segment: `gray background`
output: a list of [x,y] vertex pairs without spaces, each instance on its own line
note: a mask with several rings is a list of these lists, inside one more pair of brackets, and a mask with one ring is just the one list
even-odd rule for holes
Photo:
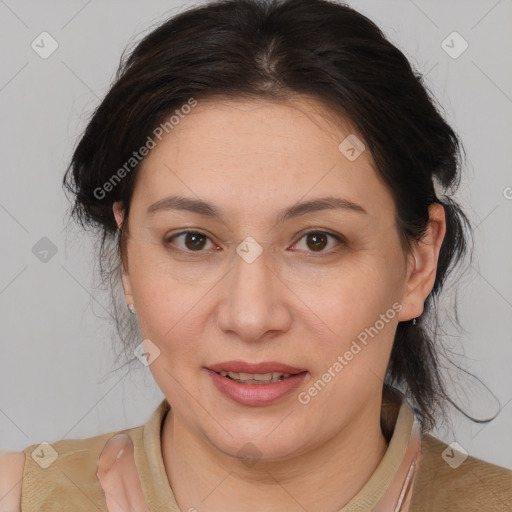
[[[135,42],[153,26],[193,2],[173,1],[52,1],[0,0],[1,74],[0,84],[1,134],[0,231],[2,235],[0,277],[1,354],[0,359],[0,450],[15,450],[45,440],[50,442],[65,437],[82,437],[143,424],[163,397],[145,366],[112,373],[111,327],[108,322],[108,297],[93,288],[92,276],[94,260],[92,240],[78,229],[65,232],[67,202],[60,183],[73,147],[90,113],[108,89],[126,44]],[[458,197],[476,226],[476,259],[460,279],[460,319],[466,331],[459,335],[448,319],[444,324],[446,345],[453,350],[454,358],[482,379],[498,400],[472,379],[458,371],[448,383],[455,398],[478,417],[500,413],[489,425],[472,423],[450,409],[450,424],[441,425],[436,434],[448,443],[455,440],[471,454],[512,469],[512,384],[511,380],[512,282],[512,198],[511,148],[512,72],[510,68],[512,1],[369,0],[349,3],[376,22],[426,76],[426,81],[445,110],[446,117],[463,139],[467,152],[467,171]],[[48,59],[42,59],[30,45],[42,31],[48,31],[60,46]],[[461,56],[453,60],[440,45],[451,32],[458,31],[470,46]],[[49,238],[58,250],[45,264],[31,250],[43,236]]]

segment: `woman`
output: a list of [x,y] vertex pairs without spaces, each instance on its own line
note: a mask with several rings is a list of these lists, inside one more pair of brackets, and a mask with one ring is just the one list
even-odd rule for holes
[[84,225],[98,227],[102,242],[101,261],[106,261],[109,241],[114,241],[119,257],[113,271],[122,281],[125,301],[144,342],[128,346],[150,369],[165,398],[145,425],[84,439],[63,439],[2,456],[2,495],[9,510],[188,511],[377,511],[510,510],[512,506],[512,472],[462,453],[429,435],[446,397],[438,369],[435,339],[429,337],[434,303],[451,268],[465,255],[468,221],[451,196],[459,180],[460,143],[405,58],[368,19],[348,7],[323,0],[256,1],[229,0],[191,9],[167,21],[144,39],[123,64],[113,86],[92,117],[74,153],[64,184],[75,194],[74,216]]

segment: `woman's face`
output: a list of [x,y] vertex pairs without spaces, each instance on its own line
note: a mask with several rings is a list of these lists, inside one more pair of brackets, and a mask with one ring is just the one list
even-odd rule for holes
[[[404,254],[397,230],[393,197],[374,170],[369,151],[355,148],[346,139],[352,132],[348,125],[333,124],[320,104],[299,98],[287,103],[226,101],[198,103],[150,152],[142,162],[130,208],[127,266],[123,279],[127,303],[134,302],[142,337],[149,352],[160,353],[149,366],[154,378],[173,408],[174,418],[190,432],[226,454],[246,456],[245,449],[269,460],[294,456],[327,442],[340,434],[358,431],[371,420],[378,423],[378,406],[397,321],[408,320],[421,313],[421,306],[414,302],[415,277],[414,260]],[[274,384],[243,383],[236,380],[268,379],[271,372],[295,374]],[[117,203],[113,209],[119,224],[124,216]],[[240,367],[240,362],[250,364],[269,363],[258,368]],[[218,373],[223,370],[250,374],[225,376]],[[187,199],[180,201],[164,201],[177,196]]]

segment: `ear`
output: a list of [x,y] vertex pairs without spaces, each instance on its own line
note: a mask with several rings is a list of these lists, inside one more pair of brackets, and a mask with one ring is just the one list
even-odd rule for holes
[[[131,284],[127,269],[122,261],[122,281],[126,303],[127,304],[133,304],[134,302],[131,289]],[[124,218],[124,211],[121,200],[113,203],[113,211],[117,224],[119,230],[123,224]]]
[[446,232],[446,225],[445,212],[442,205],[435,203],[429,207],[429,224],[423,238],[411,248],[411,252],[408,256],[407,280],[402,301],[403,308],[398,317],[398,321],[407,321],[418,317],[423,313],[425,301],[434,286],[440,249]]

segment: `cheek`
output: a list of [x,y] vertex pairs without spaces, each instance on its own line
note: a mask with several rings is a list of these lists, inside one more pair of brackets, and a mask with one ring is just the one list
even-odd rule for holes
[[[141,249],[132,251],[130,263],[130,281],[132,292],[137,308],[139,326],[142,338],[148,338],[155,342],[162,352],[169,352],[170,357],[186,357],[188,352],[192,352],[195,348],[193,342],[200,337],[201,331],[204,327],[204,321],[197,319],[200,313],[204,314],[204,304],[208,298],[205,294],[205,286],[199,286],[192,280],[176,278],[176,270],[167,258],[162,258],[161,251],[141,247]],[[180,340],[179,346],[174,340]]]
[[311,308],[323,320],[314,334],[314,345],[309,346],[308,359],[312,373],[308,386],[301,398],[305,401],[311,399],[315,411],[327,417],[332,413],[333,404],[339,404],[341,418],[345,413],[349,416],[367,400],[371,399],[384,381],[394,337],[399,312],[401,308],[398,291],[394,282],[374,267],[369,266],[364,273],[343,276],[330,282],[328,288],[324,287],[321,293],[315,295]]
[[326,326],[345,339],[356,334],[354,330],[367,328],[369,322],[373,323],[397,301],[401,298],[400,292],[401,288],[400,269],[398,264],[389,266],[385,263],[385,259],[370,255],[359,259],[358,263],[345,265],[315,286],[312,282],[295,290],[298,296],[325,322]]
[[357,265],[347,266],[344,271],[334,275],[320,287],[310,289],[307,304],[316,317],[321,319],[321,324],[311,315],[310,327],[315,321],[319,325],[315,337],[316,343],[315,350],[311,354],[317,378],[325,375],[326,380],[330,378],[325,372],[329,371],[337,377],[332,379],[338,384],[330,387],[332,393],[340,398],[357,392],[358,388],[367,386],[371,389],[384,379],[401,306],[400,283],[401,268],[399,264],[389,266],[386,262],[397,260],[392,258],[375,257],[368,254],[366,258],[360,258]]

